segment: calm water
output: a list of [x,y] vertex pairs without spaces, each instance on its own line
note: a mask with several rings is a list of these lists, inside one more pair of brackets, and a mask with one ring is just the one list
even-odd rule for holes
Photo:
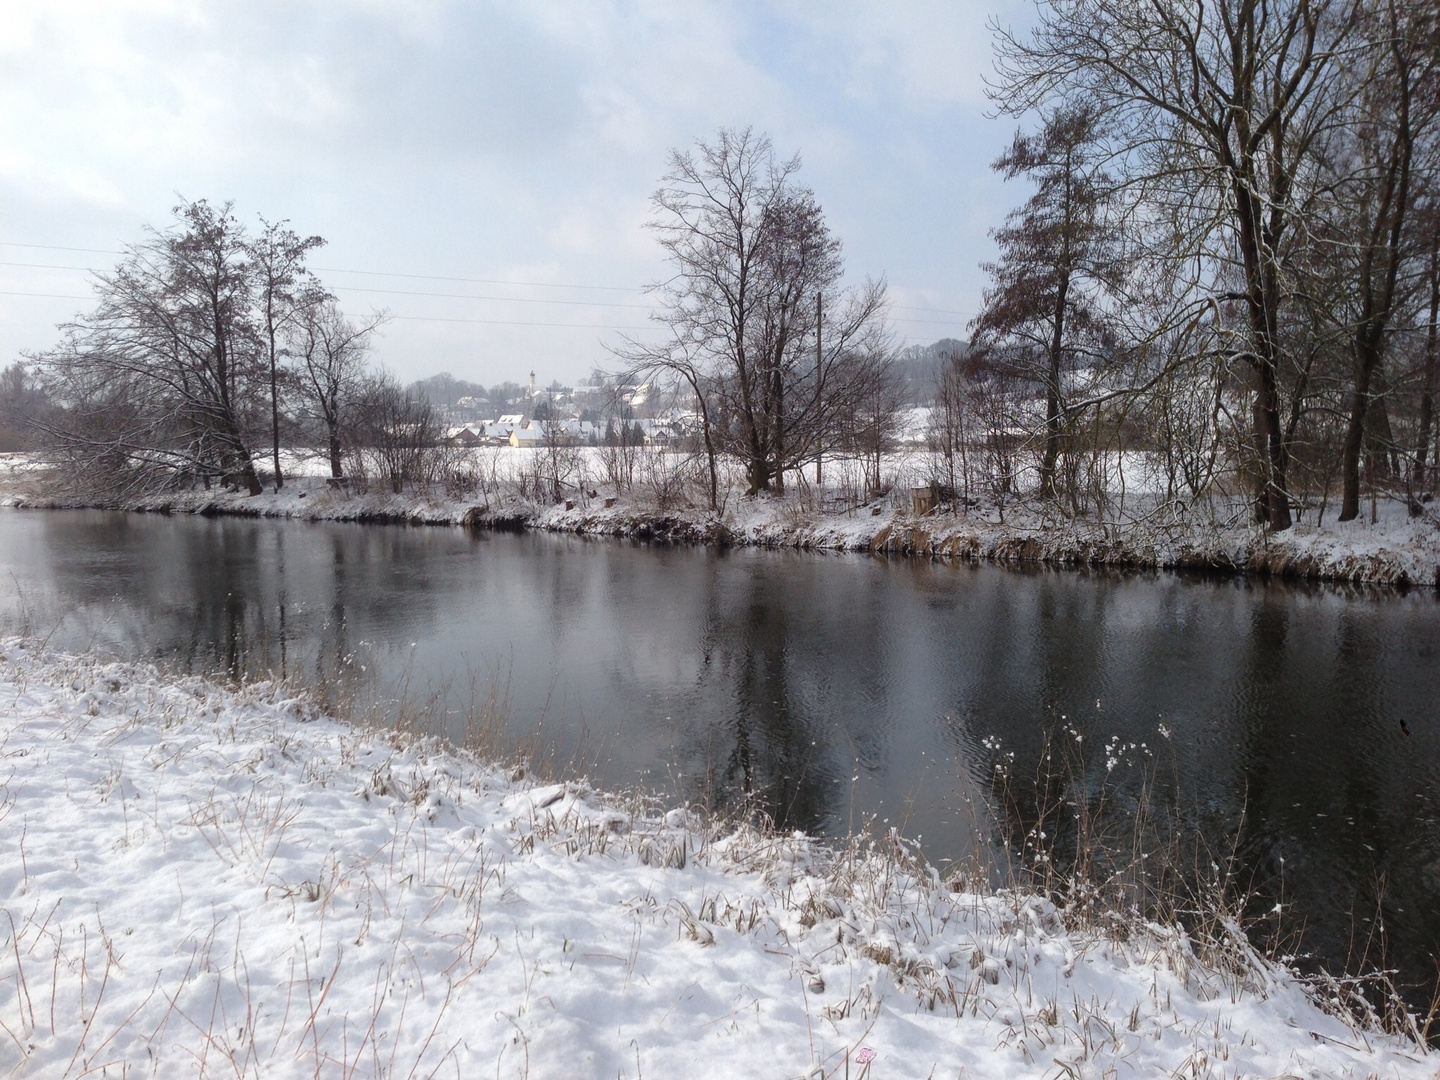
[[1032,772],[1044,738],[1083,736],[1096,774],[1104,775],[1104,744],[1115,737],[1154,750],[1196,829],[1218,846],[1238,840],[1242,864],[1266,893],[1282,892],[1308,949],[1336,967],[1380,914],[1391,958],[1413,981],[1432,980],[1440,943],[1440,604],[1432,591],[1372,592],[1166,575],[1102,575],[791,553],[670,549],[547,535],[475,534],[456,529],[313,524],[76,512],[0,511],[0,618],[64,648],[159,660],[174,669],[236,675],[276,670],[319,686],[358,685],[418,702],[440,688],[455,707],[497,670],[510,683],[512,736],[540,731],[562,760],[577,754],[601,785],[645,785],[670,796],[726,801],[748,792],[791,826],[840,835],[868,820],[899,825],[937,861],[966,855],[976,803],[1008,752],[1018,773]]

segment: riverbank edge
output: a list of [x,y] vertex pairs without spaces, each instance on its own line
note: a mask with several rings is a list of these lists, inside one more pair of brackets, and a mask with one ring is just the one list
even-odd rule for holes
[[[94,843],[76,846],[80,860],[111,862],[113,873],[61,874],[73,851],[50,851],[44,829],[32,831],[28,865],[11,860],[34,913],[12,933],[18,987],[23,945],[41,945],[45,927],[27,939],[36,912],[91,918],[116,975],[101,1030],[115,1029],[91,1056],[110,1045],[121,1062],[155,1042],[142,1034],[168,1000],[160,1028],[177,1006],[245,1004],[250,1054],[263,1045],[267,986],[285,987],[260,965],[276,934],[245,941],[252,961],[243,963],[241,926],[229,908],[272,909],[288,918],[249,920],[250,927],[276,927],[293,953],[316,927],[304,903],[318,906],[322,941],[327,907],[333,928],[328,950],[312,943],[328,1017],[359,1009],[357,1033],[391,1025],[419,1066],[457,989],[468,984],[499,1000],[583,962],[625,958],[576,950],[575,917],[626,933],[645,922],[661,932],[632,940],[629,968],[640,958],[647,983],[668,977],[667,993],[644,1002],[659,1021],[627,1028],[607,1056],[622,1062],[637,1039],[692,1066],[689,1038],[658,1038],[668,1019],[710,1039],[714,1022],[678,1009],[693,976],[769,964],[767,989],[806,987],[829,1032],[819,1049],[836,1074],[867,1043],[881,1046],[902,1075],[924,1075],[923,1058],[953,1057],[968,1045],[977,1076],[1052,1074],[1041,1064],[1058,1051],[1066,1075],[1091,1075],[1139,1057],[1156,1075],[1216,1053],[1297,1066],[1304,1075],[1432,1075],[1425,1046],[1323,1009],[1322,994],[1239,938],[1224,947],[1241,964],[1210,964],[1180,928],[1133,921],[1125,933],[1067,927],[1063,909],[1017,891],[975,893],[941,878],[893,833],[880,843],[837,845],[592,789],[582,780],[550,784],[417,734],[336,722],[278,683],[227,686],[145,665],[60,653],[25,639],[0,639],[0,724],[24,774],[15,776],[9,832],[23,846],[30,784],[49,776],[52,802],[91,814]],[[494,952],[444,991],[432,1024],[426,1012],[405,1031],[406,1005],[435,1007],[423,991],[397,1008],[398,993],[372,993],[365,939],[406,949],[413,971],[438,984],[448,973],[424,945],[466,953],[457,926],[479,939],[480,894],[496,879],[502,894],[484,909],[494,919],[516,911],[536,921],[522,948],[495,934]],[[137,862],[149,845],[176,874],[179,922],[190,908],[234,924],[234,958],[228,941],[193,972],[195,956],[181,974],[169,927],[136,912],[130,893],[142,892],[161,908],[173,898]],[[95,998],[88,1018],[52,1005],[49,1037],[14,995],[22,1030],[20,1067],[78,1059],[102,1001]],[[595,1007],[595,989],[550,982],[547,1008],[524,1020],[533,1029]],[[798,1046],[802,1028],[811,1035],[810,1003],[774,1000],[785,1012],[766,1018]],[[447,857],[437,878],[429,845],[464,851],[473,873],[457,885]],[[264,842],[231,845],[220,828],[264,817]],[[354,828],[334,829],[333,810],[376,829],[355,851]],[[715,1073],[750,1075],[748,1055],[730,1050]],[[574,890],[586,873],[622,878],[620,889]],[[313,1058],[333,1060],[334,1022],[315,1035]],[[91,882],[88,893],[49,905],[46,889]],[[124,943],[126,968],[109,954],[104,915]],[[500,1045],[515,1017],[497,1011],[488,1042]],[[537,1059],[538,1075],[558,1075],[559,1056]],[[329,876],[289,880],[312,869],[317,851]],[[1089,1026],[1098,1019],[1111,1032],[1112,1053]],[[124,806],[154,805],[132,823]],[[213,1032],[193,1024],[199,1043],[215,1043]]]
[[793,499],[742,499],[721,514],[690,508],[665,509],[625,497],[608,506],[569,504],[546,506],[516,499],[485,503],[425,495],[354,495],[299,478],[279,493],[181,492],[130,500],[98,500],[19,492],[0,497],[0,505],[32,509],[100,509],[133,512],[384,524],[443,525],[502,531],[531,530],[709,547],[744,547],[895,556],[1068,568],[1107,568],[1131,571],[1192,571],[1331,583],[1440,588],[1440,527],[1428,516],[1399,527],[1377,529],[1361,521],[1318,529],[1303,523],[1278,536],[1253,526],[1219,526],[1186,522],[1120,525],[1048,520],[1021,505],[1011,509],[1009,523],[942,514],[914,515],[875,503],[842,513],[806,509]]

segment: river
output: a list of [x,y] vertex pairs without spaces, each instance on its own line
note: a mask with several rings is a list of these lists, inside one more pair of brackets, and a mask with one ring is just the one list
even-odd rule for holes
[[992,833],[997,764],[1016,778],[1033,777],[1043,752],[1074,762],[1088,789],[1150,781],[1214,851],[1231,851],[1260,908],[1279,901],[1305,952],[1339,969],[1370,941],[1414,985],[1433,983],[1440,938],[1440,602],[1433,590],[1353,589],[1194,575],[1091,573],[808,553],[661,547],[545,534],[73,511],[0,511],[0,620],[62,649],[157,661],[172,670],[236,677],[279,673],[336,697],[376,695],[464,736],[464,715],[498,687],[509,739],[543,746],[554,767],[579,769],[603,787],[644,787],[665,797],[723,804],[751,797],[784,825],[832,836],[896,825],[939,865],[971,855],[976,828]]

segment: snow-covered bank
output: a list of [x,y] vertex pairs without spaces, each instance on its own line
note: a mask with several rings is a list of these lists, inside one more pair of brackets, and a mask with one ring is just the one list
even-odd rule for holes
[[[726,515],[655,511],[633,506],[540,509],[527,520],[533,526],[556,531],[811,550],[852,551],[1017,563],[1144,569],[1206,569],[1306,579],[1398,585],[1440,585],[1440,529],[1433,515],[1411,520],[1400,503],[1391,504],[1378,523],[1300,523],[1281,535],[1242,525],[1219,527],[1198,521],[1113,523],[1057,519],[1024,505],[1011,506],[1000,521],[993,510],[988,513],[913,515],[882,503],[847,513],[807,510],[790,501],[744,499]],[[476,511],[469,520],[484,523],[486,514]]]
[[[1413,519],[1399,499],[1379,502],[1375,521],[1337,522],[1334,510],[1317,525],[1313,510],[1283,534],[1272,534],[1247,523],[1243,499],[1217,508],[1234,520],[1216,525],[1217,506],[1196,506],[1184,517],[1158,507],[1139,517],[1145,497],[1131,498],[1132,515],[1119,523],[1057,517],[1040,505],[1012,499],[1003,509],[980,505],[958,513],[912,514],[898,496],[856,507],[813,495],[785,498],[728,497],[721,514],[683,505],[662,507],[652,495],[638,490],[619,498],[590,497],[580,491],[566,504],[542,504],[510,494],[481,496],[429,491],[393,495],[377,488],[364,493],[330,486],[322,476],[297,475],[281,490],[252,497],[239,492],[201,489],[116,501],[109,507],[142,512],[208,514],[319,520],[520,528],[687,543],[851,551],[1067,566],[1108,566],[1137,569],[1206,569],[1317,580],[1440,587],[1440,522],[1433,505]],[[94,500],[67,499],[49,494],[24,454],[0,459],[0,506],[67,507],[100,505]]]
[[274,684],[233,691],[143,667],[46,654],[13,639],[0,644],[1,838],[0,1067],[15,1075],[841,1077],[938,1077],[1187,1076],[1434,1077],[1438,1067],[1418,1045],[1352,1029],[1317,1009],[1294,979],[1256,957],[1226,974],[1205,968],[1178,932],[1134,926],[1127,940],[1065,929],[1055,909],[1032,897],[957,892],[902,851],[833,850],[805,839],[717,828],[678,808],[662,814],[570,784],[533,785],[438,746],[324,720]]

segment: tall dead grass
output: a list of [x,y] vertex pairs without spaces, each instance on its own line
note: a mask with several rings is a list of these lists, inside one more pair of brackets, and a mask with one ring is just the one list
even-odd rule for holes
[[[942,873],[893,828],[875,836],[869,823],[851,823],[851,835],[822,860],[831,896],[851,898],[864,894],[875,911],[906,904],[906,896],[889,893],[896,881],[942,883],[946,891],[1009,895],[1048,904],[1066,930],[1119,942],[1172,936],[1235,993],[1262,993],[1280,969],[1300,973],[1317,1004],[1361,1032],[1382,1031],[1429,1044],[1440,1038],[1440,982],[1428,1005],[1407,998],[1384,960],[1383,942],[1361,941],[1343,971],[1303,963],[1302,930],[1287,913],[1283,880],[1263,879],[1243,850],[1244,812],[1216,844],[1194,825],[1197,811],[1184,805],[1168,733],[1162,727],[1156,747],[1113,739],[1099,744],[1065,723],[1045,734],[1032,771],[1019,770],[1015,755],[987,739],[995,764],[983,812],[971,814],[971,858]],[[514,717],[512,669],[501,658],[439,679],[417,676],[413,655],[393,679],[382,679],[380,664],[351,655],[344,678],[329,685],[316,703],[324,711],[360,729],[393,731],[401,740],[433,740],[536,783],[580,782],[596,765],[582,741],[566,751],[548,729],[549,700],[527,724]],[[622,845],[648,864],[683,867],[724,837],[731,860],[739,849],[751,851],[755,867],[773,867],[790,835],[758,796],[718,805],[709,792],[699,803],[685,803],[678,812],[698,840],[634,831]],[[668,795],[634,789],[606,796],[635,822],[665,820],[684,796],[677,783]],[[947,974],[901,963],[896,972],[933,1004],[954,989]],[[586,835],[581,846],[588,853],[613,841]],[[317,699],[315,690],[292,683],[295,695]],[[743,917],[735,911],[709,920],[727,924]],[[823,905],[807,916],[825,918]]]
[[1260,993],[1277,967],[1298,974],[1319,1006],[1360,1032],[1381,1031],[1431,1045],[1440,1035],[1440,979],[1424,1005],[1407,998],[1375,940],[1364,941],[1341,971],[1328,971],[1303,953],[1303,926],[1290,916],[1282,873],[1264,874],[1242,848],[1247,809],[1219,835],[1197,825],[1203,813],[1184,803],[1168,731],[1161,725],[1157,747],[1113,738],[1098,745],[1069,723],[1045,733],[1031,773],[1018,770],[1014,753],[1003,751],[996,739],[984,742],[996,757],[988,800],[992,835],[975,837],[976,860],[956,873],[1053,902],[1067,927],[1120,941],[1157,926],[1182,929],[1200,963],[1240,990]]

